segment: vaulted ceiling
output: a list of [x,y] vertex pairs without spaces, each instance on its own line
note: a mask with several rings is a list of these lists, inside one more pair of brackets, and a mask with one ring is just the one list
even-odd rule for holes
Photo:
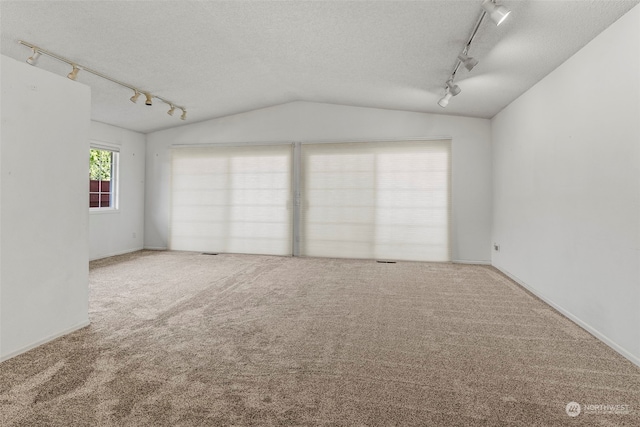
[[[166,114],[167,106],[158,102],[151,107],[129,102],[132,91],[81,71],[77,80],[92,87],[92,119],[143,133],[298,100],[358,106],[490,118],[599,34],[640,0],[505,0],[501,2],[513,12],[500,27],[485,19],[469,52],[481,62],[471,73],[462,68],[456,79],[462,91],[444,110],[436,104],[444,92],[443,87],[480,14],[482,0],[374,1],[1,1],[1,53],[24,62],[32,51],[16,42],[22,39],[127,83],[186,106],[189,118],[184,122]],[[43,56],[36,66],[64,76],[71,70],[68,65]]]

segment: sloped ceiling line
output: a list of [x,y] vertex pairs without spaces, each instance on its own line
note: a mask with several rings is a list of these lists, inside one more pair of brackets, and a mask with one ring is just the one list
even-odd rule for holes
[[[480,31],[473,43],[473,55],[482,59],[471,75],[462,66],[456,75],[457,83],[465,89],[444,111],[438,104],[443,80],[451,70],[451,54],[462,46],[461,29],[474,27],[483,0],[375,1],[70,1],[20,1],[0,0],[0,53],[20,61],[25,61],[25,49],[16,42],[24,39],[71,58],[82,58],[82,62],[110,76],[119,76],[124,69],[133,87],[145,87],[169,100],[182,100],[190,109],[186,124],[296,101],[303,101],[394,110],[490,118],[584,46],[617,19],[638,4],[640,0],[521,1],[500,0],[514,15],[493,31]],[[92,119],[142,133],[146,133],[186,123],[167,120],[165,105],[143,108],[122,100],[130,90],[81,72],[77,82],[92,86]],[[68,65],[44,60],[38,67],[63,76],[68,73]]]

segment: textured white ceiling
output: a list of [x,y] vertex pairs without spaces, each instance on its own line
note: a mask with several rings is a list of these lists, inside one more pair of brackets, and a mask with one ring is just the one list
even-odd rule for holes
[[[298,100],[381,108],[490,118],[599,34],[640,0],[503,0],[513,13],[499,28],[485,19],[469,52],[481,62],[471,73],[461,68],[457,81],[463,91],[443,110],[437,104],[446,81],[481,11],[482,0],[378,1],[4,1],[0,2],[1,54],[25,61],[31,50],[16,43],[19,38],[187,107],[188,121],[166,115],[167,107],[157,101],[151,108],[129,102],[131,91],[81,71],[77,80],[92,87],[92,119],[141,132],[147,132]],[[43,56],[37,66],[64,76],[70,71],[69,66]]]

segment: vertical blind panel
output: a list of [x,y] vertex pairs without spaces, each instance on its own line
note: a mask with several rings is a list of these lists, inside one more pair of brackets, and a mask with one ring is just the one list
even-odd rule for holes
[[170,241],[170,248],[175,250],[284,255],[290,255],[292,251],[291,178],[291,145],[271,146],[191,148],[173,149],[172,168],[172,187]]
[[433,261],[450,261],[450,141],[409,141],[336,144],[303,144],[302,149],[302,197],[304,201],[301,214],[301,253],[308,256]]

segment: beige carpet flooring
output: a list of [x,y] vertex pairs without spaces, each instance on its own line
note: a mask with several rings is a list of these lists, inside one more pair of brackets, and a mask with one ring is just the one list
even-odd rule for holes
[[[513,426],[640,426],[640,369],[490,267],[480,266],[405,262],[382,264],[370,261],[144,251],[90,263],[90,326],[0,364],[0,426]],[[629,414],[604,414],[583,405],[627,405]],[[573,419],[564,410],[571,400],[583,404],[582,413]]]

